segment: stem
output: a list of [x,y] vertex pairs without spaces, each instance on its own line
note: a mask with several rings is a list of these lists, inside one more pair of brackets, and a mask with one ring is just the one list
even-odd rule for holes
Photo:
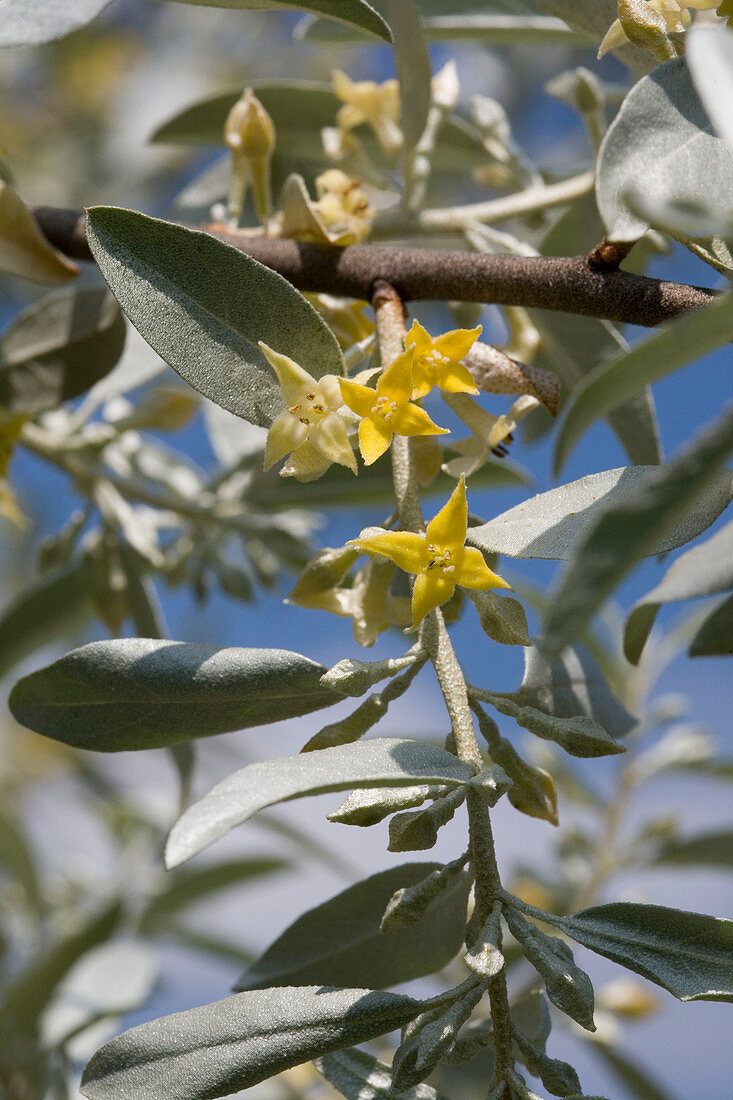
[[[429,655],[447,708],[458,757],[481,771],[483,764],[475,733],[466,682],[447,630],[441,610],[437,608],[426,617],[420,629],[419,640]],[[496,900],[504,896],[497,862],[488,806],[479,791],[469,789],[467,796],[471,861],[475,877],[476,926],[480,928],[490,913]],[[395,435],[391,446],[393,473],[400,525],[404,530],[423,531],[424,524],[409,439]],[[375,289],[373,302],[383,367],[391,365],[404,348],[405,324],[403,304],[397,292],[388,283],[380,282]],[[503,969],[488,985],[495,1044],[495,1083],[504,1080],[513,1069],[513,1031],[505,973]]]

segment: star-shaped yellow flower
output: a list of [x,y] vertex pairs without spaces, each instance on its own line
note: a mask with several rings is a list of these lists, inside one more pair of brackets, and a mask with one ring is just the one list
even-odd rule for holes
[[339,381],[334,375],[325,375],[317,380],[289,357],[281,355],[260,341],[259,345],[278,378],[284,400],[288,408],[274,420],[267,437],[264,465],[266,470],[291,451],[291,459],[281,472],[283,476],[292,476],[301,481],[310,481],[320,477],[333,462],[346,466],[356,474],[357,470],[355,457],[348,438]]
[[460,361],[465,357],[482,331],[481,325],[472,330],[459,329],[448,332],[434,340],[418,321],[414,320],[406,339],[406,346],[414,348],[412,399],[417,399],[427,394],[435,386],[447,392],[462,392],[475,394],[479,392],[471,373]]
[[464,477],[460,481],[446,504],[428,525],[425,534],[406,532],[363,532],[361,536],[348,544],[365,553],[387,557],[404,571],[415,575],[412,603],[413,626],[417,626],[428,613],[451,598],[457,585],[480,590],[499,588],[511,588],[509,584],[490,570],[478,549],[465,546],[467,526],[467,507]]
[[399,82],[395,79],[390,79],[380,84],[372,81],[354,82],[341,70],[334,70],[332,76],[334,91],[343,104],[337,115],[337,122],[340,130],[350,130],[363,123],[368,123],[375,133],[384,151],[391,155],[399,153],[405,140],[399,127],[400,111]]
[[358,432],[360,449],[366,466],[372,464],[388,449],[394,434],[408,436],[447,434],[447,430],[436,425],[422,408],[411,403],[413,349],[411,348],[401,354],[380,377],[375,390],[347,379],[339,379],[343,403],[361,417]]

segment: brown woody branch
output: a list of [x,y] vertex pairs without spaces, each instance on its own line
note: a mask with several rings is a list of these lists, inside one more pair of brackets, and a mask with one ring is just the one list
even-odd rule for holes
[[[597,255],[563,258],[525,257],[365,245],[325,248],[290,239],[255,236],[242,231],[228,231],[220,226],[206,226],[208,232],[278,272],[301,291],[319,292],[370,300],[377,281],[387,280],[404,300],[457,300],[548,309],[651,327],[715,301],[717,294],[710,289],[649,278],[607,267]],[[84,232],[83,213],[40,206],[33,212],[44,235],[61,252],[75,259],[92,260]]]

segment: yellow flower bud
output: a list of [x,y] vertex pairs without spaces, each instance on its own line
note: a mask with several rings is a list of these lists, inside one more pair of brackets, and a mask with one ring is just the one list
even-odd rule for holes
[[232,153],[232,172],[228,202],[228,212],[231,222],[236,226],[241,215],[248,188],[252,184],[256,211],[260,222],[266,226],[270,217],[272,205],[271,197],[270,164],[276,141],[275,128],[271,118],[251,88],[247,88],[241,97],[229,112],[224,129],[225,140]]

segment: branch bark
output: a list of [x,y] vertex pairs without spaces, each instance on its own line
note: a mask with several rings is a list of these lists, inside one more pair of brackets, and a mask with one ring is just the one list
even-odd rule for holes
[[[341,248],[324,248],[296,240],[254,236],[244,231],[228,231],[220,226],[205,226],[207,232],[278,272],[300,290],[371,300],[377,282],[388,281],[403,301],[416,299],[473,301],[562,311],[623,323],[652,327],[716,300],[717,293],[707,288],[658,280],[600,266],[592,255],[563,258],[527,257],[364,245]],[[58,250],[75,259],[92,260],[84,234],[83,215],[78,211],[39,207],[33,212],[43,233]]]

